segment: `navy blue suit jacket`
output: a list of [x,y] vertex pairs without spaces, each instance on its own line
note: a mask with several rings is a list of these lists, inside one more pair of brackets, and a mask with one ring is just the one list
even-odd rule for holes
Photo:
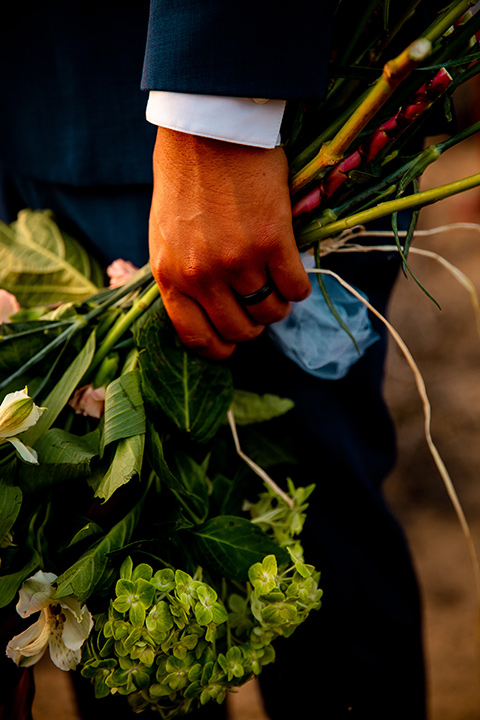
[[151,182],[151,154],[156,130],[144,118],[147,95],[139,89],[143,66],[143,88],[186,92],[257,97],[320,97],[324,91],[328,42],[328,0],[296,0],[294,11],[285,14],[274,0],[244,0],[239,4],[221,0],[152,0],[149,18],[149,0],[18,0],[0,9],[2,40],[0,44],[0,163],[20,174],[42,180],[73,185],[113,185]]
[[146,95],[140,88],[149,10],[149,0],[18,0],[1,4],[0,19],[3,40],[0,44],[0,162],[16,172],[36,179],[73,185],[113,185],[152,182],[151,158],[156,129],[145,120]]
[[299,0],[289,4],[287,12],[276,0],[244,0],[240,3],[233,3],[226,0],[152,0],[148,38],[142,86],[146,89],[156,89],[195,93],[284,99],[322,97],[324,93],[329,52],[330,18],[333,4],[331,0]]

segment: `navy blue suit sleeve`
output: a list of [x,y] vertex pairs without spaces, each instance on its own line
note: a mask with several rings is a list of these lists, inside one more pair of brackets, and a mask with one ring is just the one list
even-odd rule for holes
[[280,3],[273,0],[242,0],[241,4],[226,0],[152,0],[142,85],[142,89],[205,94],[293,99],[298,98],[316,98],[324,96],[330,47],[332,0],[297,0],[284,12]]

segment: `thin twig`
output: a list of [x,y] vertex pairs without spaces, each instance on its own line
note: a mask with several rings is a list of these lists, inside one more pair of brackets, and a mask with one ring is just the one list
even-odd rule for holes
[[[480,337],[480,305],[478,295],[475,286],[468,276],[455,265],[439,254],[433,251],[416,247],[410,248],[409,253],[433,259],[443,266],[459,283],[469,294],[476,322],[477,333]],[[386,252],[397,251],[397,245],[380,245],[370,246],[349,244],[341,247],[337,252],[364,252],[381,251]]]
[[[415,231],[415,236],[429,236],[448,231],[460,229],[480,231],[480,224],[463,222],[455,222],[433,228]],[[357,234],[365,234],[371,237],[392,237],[393,234],[389,231],[374,231],[367,229],[363,226],[357,226]],[[403,230],[398,230],[398,236],[406,236],[407,231]]]
[[230,408],[227,413],[227,415],[237,453],[244,461],[269,487],[280,497],[284,500],[290,509],[293,509],[294,505],[293,501],[275,482],[266,472],[242,451],[239,442],[233,410]]

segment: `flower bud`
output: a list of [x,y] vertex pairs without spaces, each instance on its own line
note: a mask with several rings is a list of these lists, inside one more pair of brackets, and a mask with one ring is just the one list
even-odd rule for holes
[[110,280],[110,288],[115,288],[127,283],[133,276],[137,272],[139,268],[130,262],[123,259],[117,259],[108,266],[106,272]]
[[8,438],[15,436],[25,431],[36,423],[46,408],[42,408],[34,404],[33,399],[28,396],[28,387],[23,390],[10,393],[6,395],[0,406],[0,443]]
[[104,412],[105,398],[105,387],[94,388],[91,383],[76,390],[74,394],[68,403],[75,411],[75,413],[99,419],[103,416]]
[[20,309],[20,306],[15,296],[4,289],[0,289],[0,323],[7,323],[10,321],[10,317]]

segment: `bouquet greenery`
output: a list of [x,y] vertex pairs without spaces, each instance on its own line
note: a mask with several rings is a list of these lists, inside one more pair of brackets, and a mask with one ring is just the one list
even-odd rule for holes
[[[222,702],[228,689],[245,681],[274,659],[273,639],[289,635],[320,604],[319,573],[304,561],[299,538],[311,488],[295,488],[290,480],[286,494],[249,458],[241,458],[236,427],[265,422],[290,410],[292,402],[275,396],[259,396],[233,388],[228,368],[188,353],[177,341],[147,267],[135,273],[125,285],[100,291],[80,302],[67,302],[76,275],[78,291],[87,297],[100,270],[77,242],[61,234],[48,213],[23,211],[12,227],[2,227],[2,253],[23,306],[2,327],[0,346],[1,389],[5,397],[0,408],[2,560],[0,582],[1,606],[16,602],[19,587],[18,611],[24,618],[40,610],[39,620],[8,642],[7,655],[24,668],[38,662],[48,646],[54,663],[65,670],[79,666],[83,675],[93,679],[98,698],[114,692],[125,696],[136,711],[153,706],[167,718],[213,698]],[[285,451],[251,432],[250,451],[266,467],[285,460]],[[252,468],[269,481],[266,488]]]
[[[251,394],[233,386],[228,367],[193,355],[180,345],[166,315],[148,267],[132,272],[125,283],[105,289],[102,270],[77,242],[60,231],[48,213],[23,211],[11,226],[0,226],[0,300],[11,303],[0,332],[0,558],[0,606],[26,617],[40,611],[38,620],[8,642],[7,653],[20,667],[32,666],[49,647],[52,660],[63,669],[77,668],[94,683],[97,698],[113,693],[125,695],[135,712],[151,707],[167,719],[213,699],[221,703],[229,689],[242,684],[274,659],[274,639],[289,636],[321,602],[318,571],[303,558],[301,534],[311,486],[280,489],[265,471],[295,459],[265,436],[262,425],[292,409],[289,399]],[[480,184],[480,175],[421,193],[416,179],[442,152],[479,129],[479,123],[428,149],[411,154],[440,107],[448,112],[451,91],[478,72],[480,13],[470,16],[468,0],[441,7],[431,26],[424,27],[418,1],[353,3],[339,0],[336,13],[353,12],[355,29],[345,42],[337,21],[329,91],[323,103],[290,103],[283,142],[292,168],[292,200],[298,246],[314,248],[318,266],[322,255],[340,248],[349,239],[341,232],[383,215],[392,215],[392,228],[405,266],[420,206]],[[413,209],[411,225],[403,242],[397,230],[396,214],[403,208]]]

